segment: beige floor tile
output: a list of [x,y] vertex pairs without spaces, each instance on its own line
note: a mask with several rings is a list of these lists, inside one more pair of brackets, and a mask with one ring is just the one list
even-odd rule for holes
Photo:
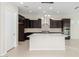
[[27,40],[24,42],[19,42],[19,46],[9,51],[8,52],[5,56],[6,57],[79,57],[79,40],[72,39],[74,40],[66,40],[66,49],[63,51],[29,51],[29,40]]

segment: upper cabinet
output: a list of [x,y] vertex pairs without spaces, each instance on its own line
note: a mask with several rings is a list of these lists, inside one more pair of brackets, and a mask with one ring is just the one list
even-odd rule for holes
[[33,20],[25,19],[25,28],[41,28],[41,19],[35,20]]
[[60,20],[54,20],[50,19],[50,28],[62,28],[62,21]]
[[19,20],[19,24],[23,24],[24,26],[24,22],[25,18],[22,16],[20,15],[18,16]]
[[64,18],[63,20],[62,18],[63,27],[70,27],[70,19]]
[[27,28],[28,28],[30,27],[29,23],[30,25],[29,20],[30,19],[25,19],[24,23],[24,27]]

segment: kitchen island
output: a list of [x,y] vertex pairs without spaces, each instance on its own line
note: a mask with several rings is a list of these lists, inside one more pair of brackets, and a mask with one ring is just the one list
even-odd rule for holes
[[30,41],[29,45],[30,45],[29,49],[30,51],[33,50],[65,50],[65,35],[64,35],[61,33],[36,33],[32,34],[28,36],[30,39],[29,43]]

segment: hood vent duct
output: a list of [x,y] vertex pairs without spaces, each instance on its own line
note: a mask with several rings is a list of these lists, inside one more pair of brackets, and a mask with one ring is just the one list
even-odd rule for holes
[[40,2],[43,4],[53,4],[55,2]]

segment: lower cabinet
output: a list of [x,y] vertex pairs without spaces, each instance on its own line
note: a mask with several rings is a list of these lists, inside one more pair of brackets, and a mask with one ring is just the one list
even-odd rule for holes
[[19,28],[18,32],[19,30],[18,34],[19,32],[18,36],[19,35],[18,39],[20,40],[18,41],[25,41],[24,34],[24,25],[23,24],[19,24]]

